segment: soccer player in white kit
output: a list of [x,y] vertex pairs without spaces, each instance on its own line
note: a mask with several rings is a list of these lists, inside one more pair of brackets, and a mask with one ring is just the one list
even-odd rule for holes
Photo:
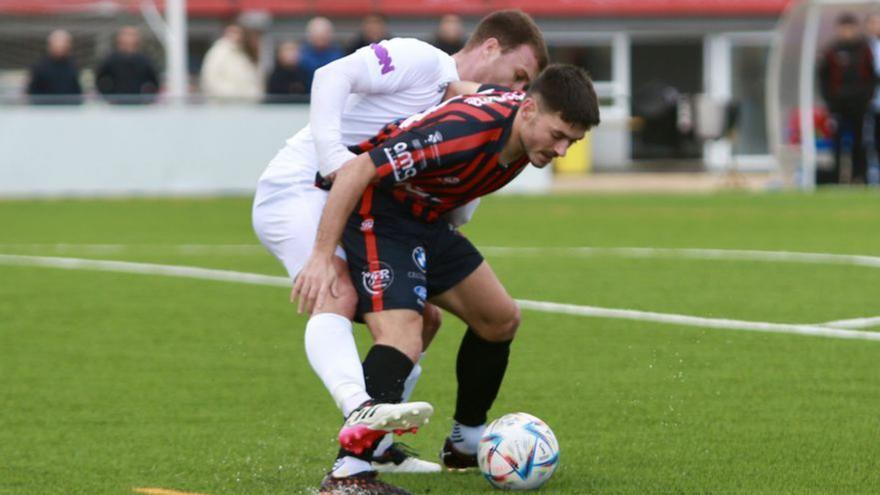
[[[547,63],[547,50],[539,30],[530,17],[516,10],[494,12],[481,21],[463,50],[451,56],[417,39],[396,38],[367,46],[316,71],[313,85],[309,124],[286,142],[260,178],[253,207],[253,226],[260,240],[283,264],[294,280],[311,254],[327,192],[314,186],[317,172],[326,177],[355,156],[347,147],[373,137],[385,124],[422,111],[455,94],[457,80],[497,84],[521,90]],[[306,326],[305,345],[309,361],[347,419],[339,440],[358,429],[382,435],[389,431],[421,426],[433,411],[427,403],[371,405],[351,327],[357,299],[340,247],[335,260],[341,281],[332,290],[333,296],[306,310],[312,315]],[[397,462],[371,463],[362,458],[341,454],[330,476],[339,480],[339,488],[365,487],[363,474],[376,470],[419,472],[439,471],[439,465],[396,453],[389,457],[390,435],[373,451],[373,458]],[[426,343],[439,326],[439,310],[426,308]],[[416,364],[406,382],[404,401],[408,399],[422,369]],[[369,485],[373,493],[403,493],[375,479]],[[466,208],[449,219],[455,226],[465,222],[474,208]],[[377,345],[382,343],[382,335],[373,335]],[[400,414],[411,415],[395,421]],[[355,481],[346,486],[346,477]]]

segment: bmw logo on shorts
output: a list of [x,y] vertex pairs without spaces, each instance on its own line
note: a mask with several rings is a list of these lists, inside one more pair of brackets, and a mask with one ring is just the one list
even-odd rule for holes
[[422,272],[426,272],[427,263],[426,262],[426,255],[425,251],[423,247],[419,246],[414,249],[412,253],[412,257],[415,264]]
[[426,300],[427,296],[427,291],[425,287],[423,286],[415,286],[413,289],[414,292],[419,299],[420,303],[425,300]]

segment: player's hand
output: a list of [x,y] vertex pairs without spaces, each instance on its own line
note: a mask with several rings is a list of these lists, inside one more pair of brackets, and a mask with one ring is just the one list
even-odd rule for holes
[[323,256],[313,254],[300,272],[295,281],[290,297],[291,303],[298,302],[297,313],[302,314],[304,309],[310,315],[315,308],[321,308],[329,292],[332,297],[337,297],[336,285],[338,280],[338,273],[331,257]]

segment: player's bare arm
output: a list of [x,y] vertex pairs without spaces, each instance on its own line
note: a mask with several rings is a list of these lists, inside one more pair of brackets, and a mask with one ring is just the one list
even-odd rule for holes
[[338,278],[337,268],[333,261],[335,250],[341,239],[346,221],[366,188],[376,177],[376,169],[368,154],[361,154],[346,164],[336,172],[336,176],[320,221],[312,254],[295,281],[291,297],[292,302],[298,300],[298,312],[312,312],[313,308],[322,306],[328,292],[335,296],[335,285]]

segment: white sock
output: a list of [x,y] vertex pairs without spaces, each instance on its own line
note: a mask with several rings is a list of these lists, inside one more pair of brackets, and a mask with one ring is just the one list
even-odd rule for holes
[[[411,396],[422,371],[419,361],[424,357],[424,353],[422,353],[418,362],[416,362],[411,372],[406,379],[404,385],[404,389],[402,398],[402,402],[408,402]],[[374,458],[381,457],[393,443],[394,435],[392,434],[387,434],[380,442],[374,450]]]
[[362,472],[373,471],[371,464],[367,461],[350,456],[344,456],[335,461],[331,474],[334,477],[339,478],[351,476]]
[[424,357],[426,353],[421,353],[419,360],[415,364],[405,381],[404,385],[404,389],[402,397],[402,402],[409,402],[410,398],[419,379],[422,371],[420,364],[420,362]]
[[455,449],[465,454],[476,454],[478,449],[479,442],[482,437],[485,430],[485,424],[473,427],[460,424],[456,421],[454,423],[450,437],[454,445]]
[[321,313],[311,317],[307,323],[305,335],[305,349],[310,364],[346,417],[361,404],[370,398],[366,391],[362,366],[352,331],[352,323],[345,317],[330,313]]

